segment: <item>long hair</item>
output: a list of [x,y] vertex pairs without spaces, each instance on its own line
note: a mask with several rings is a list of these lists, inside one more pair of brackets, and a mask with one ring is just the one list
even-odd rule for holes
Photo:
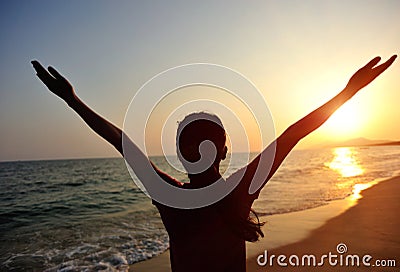
[[[217,155],[218,165],[224,151],[226,140],[226,135],[224,127],[220,119],[216,115],[204,112],[188,114],[178,125],[176,141],[176,146],[179,159],[183,159],[190,162],[195,162],[199,160],[201,156],[199,150],[199,146],[203,141],[208,140],[214,144],[217,150]],[[233,201],[228,195],[216,206],[221,216],[225,220],[228,227],[238,236],[247,241],[253,242],[257,241],[260,237],[265,237],[260,227],[265,224],[260,221],[257,214],[252,208],[248,214],[242,212],[247,207],[240,207],[237,202]]]
[[234,233],[246,241],[253,242],[259,241],[260,237],[264,237],[264,234],[261,228],[266,222],[260,222],[257,212],[250,208],[250,212],[247,216],[240,213],[238,215],[238,210],[234,209],[232,211],[234,212],[226,212],[226,207],[224,204],[225,208],[220,209],[220,212],[224,214],[223,217],[229,225],[229,226]]

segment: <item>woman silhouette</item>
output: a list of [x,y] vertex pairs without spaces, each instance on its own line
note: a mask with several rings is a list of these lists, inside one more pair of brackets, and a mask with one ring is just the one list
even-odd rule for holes
[[[245,167],[240,182],[233,191],[220,201],[205,207],[193,209],[179,209],[162,204],[153,199],[153,203],[158,209],[170,239],[170,258],[172,271],[246,271],[246,260],[245,241],[255,242],[263,235],[257,215],[251,216],[251,206],[263,187],[277,170],[286,156],[300,140],[319,127],[343,104],[352,97],[361,89],[370,83],[393,63],[397,56],[395,55],[379,66],[380,57],[374,58],[352,76],[343,91],[323,105],[295,123],[287,129],[259,155]],[[227,151],[225,131],[221,121],[217,116],[201,112],[188,115],[178,126],[177,149],[183,162],[197,162],[200,158],[199,147],[201,143],[207,140],[212,142],[216,149],[215,159],[208,168],[197,174],[188,174],[190,182],[185,184],[181,183],[160,170],[152,164],[153,168],[162,179],[172,185],[188,189],[193,189],[208,186],[221,178],[219,167],[220,163],[226,156]],[[31,61],[39,79],[48,87],[48,89],[65,101],[72,109],[78,113],[93,130],[111,144],[123,155],[122,141],[123,131],[100,116],[81,101],[75,93],[71,84],[52,67],[47,70],[37,61]],[[259,164],[262,163],[261,157],[263,153],[268,151],[272,146],[277,148],[270,171],[262,182],[262,186],[253,194],[249,194],[249,187]]]

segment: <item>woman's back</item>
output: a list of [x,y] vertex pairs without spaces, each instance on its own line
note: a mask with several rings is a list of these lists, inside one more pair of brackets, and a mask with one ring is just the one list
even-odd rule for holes
[[217,206],[221,204],[219,202],[210,206],[196,209],[179,209],[166,206],[153,201],[158,209],[162,219],[170,238],[170,255],[171,267],[173,271],[245,271],[245,262],[246,256],[244,239],[237,235],[221,213],[221,209]]
[[[251,210],[251,207],[258,194],[248,195],[249,182],[243,180],[233,191],[224,198],[213,204],[205,207],[194,209],[181,209],[168,206],[161,204],[154,200],[152,201],[159,211],[161,218],[170,238],[170,255],[171,267],[173,271],[246,271],[246,259],[245,238],[242,232],[243,230],[241,223],[246,222]],[[167,183],[173,184],[173,180],[166,180]],[[225,182],[234,182],[228,178]],[[184,184],[183,188],[188,188]]]

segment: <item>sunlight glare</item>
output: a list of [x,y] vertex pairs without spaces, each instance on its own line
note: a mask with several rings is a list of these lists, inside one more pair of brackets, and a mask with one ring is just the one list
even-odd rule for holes
[[326,123],[327,129],[332,133],[336,135],[347,135],[356,131],[361,127],[360,110],[357,104],[351,103],[347,103],[340,108],[330,117]]
[[327,164],[328,167],[337,172],[343,177],[354,177],[360,175],[364,172],[364,169],[360,166],[355,157],[356,153],[352,148],[346,147],[342,147],[338,148],[334,148],[333,152],[335,156],[332,161]]

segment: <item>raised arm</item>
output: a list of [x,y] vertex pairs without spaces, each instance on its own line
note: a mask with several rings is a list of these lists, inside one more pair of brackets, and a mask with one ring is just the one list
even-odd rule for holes
[[277,170],[285,158],[288,154],[300,140],[318,128],[341,106],[352,97],[360,90],[371,82],[390,66],[398,56],[394,55],[387,61],[377,66],[381,58],[377,57],[373,59],[367,64],[356,72],[350,79],[346,87],[337,95],[326,103],[309,114],[292,125],[287,129],[257,157],[247,166],[245,179],[248,180],[252,179],[258,166],[263,167],[261,159],[262,155],[271,152],[276,146],[275,156],[270,170],[267,174],[265,179],[260,181],[254,180],[250,186],[249,193],[252,193],[261,189]]
[[[50,66],[47,71],[38,61],[32,61],[32,64],[39,78],[48,88],[52,92],[63,100],[84,120],[86,124],[100,136],[115,147],[122,156],[124,156],[123,151],[122,142],[123,134],[122,130],[105,119],[91,109],[82,101],[79,98],[75,93],[73,86],[60,73]],[[130,152],[134,152],[134,157],[131,153],[129,157],[125,157],[132,169],[135,169],[135,165],[145,165],[149,159],[140,150],[135,144],[126,137],[124,139],[130,141],[128,145],[130,148]],[[180,184],[178,181],[163,172],[150,161],[150,163],[153,168],[162,179],[171,184]]]
[[122,131],[117,127],[99,115],[90,108],[75,94],[73,86],[61,75],[53,68],[49,66],[48,71],[37,61],[32,61],[32,64],[39,78],[48,88],[52,92],[66,102],[87,124],[91,128],[99,135],[111,144],[123,155],[122,144]]

